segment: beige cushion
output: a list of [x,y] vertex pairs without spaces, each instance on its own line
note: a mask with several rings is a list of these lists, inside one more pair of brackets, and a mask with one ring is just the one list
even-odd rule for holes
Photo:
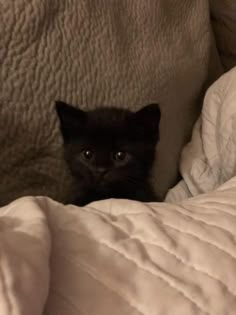
[[2,204],[23,195],[47,195],[62,201],[67,199],[71,190],[71,178],[62,159],[62,143],[53,101],[60,99],[85,109],[106,105],[129,108],[135,110],[151,102],[159,102],[162,110],[161,137],[156,164],[153,174],[155,188],[161,197],[175,182],[178,168],[178,157],[183,145],[190,135],[192,125],[201,107],[201,96],[207,85],[219,75],[221,68],[217,56],[210,25],[208,2],[204,0],[190,0],[100,1],[57,1],[19,0],[1,2],[0,36],[1,54],[0,83],[0,141],[1,145],[0,164],[0,200]]

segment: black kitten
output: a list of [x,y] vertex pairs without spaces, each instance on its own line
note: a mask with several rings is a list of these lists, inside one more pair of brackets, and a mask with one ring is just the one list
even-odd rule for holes
[[62,102],[56,102],[56,109],[60,119],[61,129],[65,145],[65,157],[72,174],[75,178],[77,183],[77,197],[75,203],[81,206],[93,201],[110,198],[119,198],[130,199],[149,202],[157,199],[148,181],[149,174],[153,163],[155,152],[155,146],[159,138],[159,129],[160,113],[159,106],[155,104],[149,105],[134,113],[128,110],[112,108],[102,108],[89,111],[86,112],[75,108]]

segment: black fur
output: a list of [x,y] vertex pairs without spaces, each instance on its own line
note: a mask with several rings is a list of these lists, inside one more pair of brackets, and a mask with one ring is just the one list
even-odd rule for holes
[[77,185],[76,189],[77,193],[75,204],[82,206],[92,201],[110,198],[120,198],[144,201],[155,201],[157,199],[148,181],[150,171],[153,163],[155,152],[155,147],[159,137],[159,129],[160,113],[159,106],[155,104],[149,105],[135,113],[127,110],[112,108],[101,108],[85,112],[75,108],[62,102],[56,102],[56,108],[60,121],[62,135],[64,139],[65,151],[65,157],[72,174],[75,177]]

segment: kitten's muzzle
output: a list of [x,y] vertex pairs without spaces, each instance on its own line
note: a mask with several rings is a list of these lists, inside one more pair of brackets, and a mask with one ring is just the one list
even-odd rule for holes
[[96,174],[101,177],[103,177],[108,171],[108,169],[107,168],[103,168],[101,167],[96,169]]
[[103,179],[108,172],[109,170],[106,168],[105,168],[99,167],[101,168],[96,168],[96,170],[94,170],[94,176],[96,181],[99,182]]

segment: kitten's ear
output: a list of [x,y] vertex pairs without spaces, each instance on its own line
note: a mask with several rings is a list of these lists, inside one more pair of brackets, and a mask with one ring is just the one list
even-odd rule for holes
[[61,131],[65,142],[68,142],[77,136],[78,136],[78,132],[83,126],[86,120],[86,113],[80,109],[75,108],[72,106],[60,101],[56,101],[55,104],[57,113],[60,121]]
[[158,104],[151,104],[144,107],[138,111],[135,114],[139,124],[143,131],[148,133],[155,141],[159,140],[159,127],[161,115],[160,109]]

